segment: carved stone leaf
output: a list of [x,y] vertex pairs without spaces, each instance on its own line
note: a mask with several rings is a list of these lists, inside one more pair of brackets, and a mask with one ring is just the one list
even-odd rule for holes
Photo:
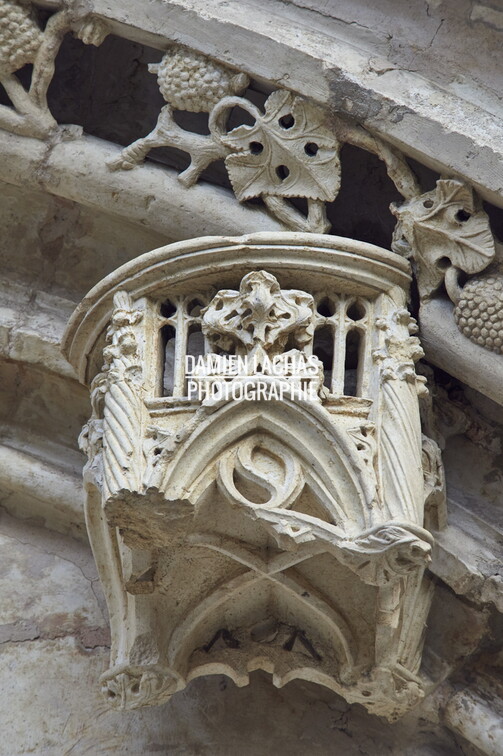
[[290,197],[302,197],[330,202],[335,199],[340,183],[339,144],[332,131],[326,124],[326,116],[319,108],[288,92],[276,91],[270,95],[265,105],[265,114],[257,119],[253,126],[241,125],[221,138],[228,147],[240,153],[228,155],[225,162],[236,195],[240,201],[263,195]]
[[466,212],[474,213],[475,209],[473,193],[471,187],[466,184],[454,180],[444,179],[437,181],[436,194],[438,199],[439,205],[448,205],[454,203],[458,203],[462,205]]
[[[458,209],[462,199],[452,192],[449,196],[446,192],[445,198],[439,197],[439,202],[435,214],[419,221],[417,225],[425,236],[424,241],[430,245],[437,244],[441,245],[436,257],[448,257],[453,265],[467,273],[471,274],[482,271],[493,258],[495,253],[494,239],[490,229],[486,213],[482,211],[476,212],[464,220]],[[468,203],[463,202],[462,209],[467,215],[470,211],[466,209]]]
[[468,274],[472,274],[481,271],[491,262],[495,254],[494,240],[489,224],[488,216],[484,211],[476,209],[473,193],[470,187],[458,181],[452,180],[438,180],[436,189],[410,201],[393,212],[399,219],[400,223],[397,228],[395,239],[401,233],[406,237],[420,266],[419,277],[419,288],[422,296],[430,296],[444,279],[445,267],[438,265],[439,260],[448,259],[452,265]]

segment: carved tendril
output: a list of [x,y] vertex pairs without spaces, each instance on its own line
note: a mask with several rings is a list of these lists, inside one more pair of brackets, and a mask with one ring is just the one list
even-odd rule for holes
[[[270,212],[288,228],[299,231],[325,233],[331,228],[326,213],[326,203],[336,199],[340,186],[340,164],[339,155],[341,144],[347,142],[374,153],[385,162],[389,176],[406,199],[416,196],[421,192],[412,171],[398,152],[360,127],[355,127],[338,118],[329,117],[326,111],[304,98],[283,90],[274,91],[266,100],[263,111],[243,96],[236,96],[249,85],[249,78],[182,46],[173,46],[159,63],[148,69],[157,74],[159,87],[167,103],[160,113],[157,125],[151,133],[124,149],[119,156],[108,164],[111,170],[129,170],[144,160],[150,149],[162,146],[175,147],[188,153],[192,159],[189,167],[179,174],[179,181],[189,188],[212,162],[223,158],[236,196],[240,202],[260,197]],[[173,118],[173,109],[209,113],[209,136],[196,134],[180,127]],[[253,125],[241,125],[229,130],[228,121],[231,110],[238,107],[253,118]],[[304,215],[291,200],[297,198],[305,199],[308,211]]]
[[[3,31],[8,41],[0,52],[0,81],[12,103],[13,107],[0,106],[0,127],[21,135],[42,138],[58,127],[49,109],[47,102],[47,92],[54,73],[56,56],[66,33],[71,30],[86,44],[100,45],[107,33],[107,28],[102,21],[86,16],[82,17],[70,9],[61,10],[49,18],[44,30],[40,29],[28,3],[17,0],[0,0],[0,32]],[[28,92],[22,85],[15,73],[27,63],[33,63],[33,69],[30,88]]]

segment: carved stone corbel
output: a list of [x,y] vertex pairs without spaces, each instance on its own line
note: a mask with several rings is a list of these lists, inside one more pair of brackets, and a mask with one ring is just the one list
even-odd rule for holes
[[[434,507],[442,482],[433,447],[421,437],[417,394],[426,389],[413,367],[421,352],[411,319],[404,307],[409,279],[407,263],[397,255],[360,242],[308,234],[258,234],[250,237],[195,240],[150,252],[115,272],[92,291],[69,323],[64,349],[92,391],[93,416],[81,438],[88,456],[86,522],[110,611],[112,645],[110,669],[102,676],[104,695],[112,707],[127,708],[162,703],[199,675],[222,673],[244,686],[254,668],[269,671],[278,687],[297,677],[320,683],[388,718],[395,720],[422,698],[421,647],[432,589],[426,572],[433,540],[424,526],[425,506]],[[225,384],[228,393],[190,395],[189,381]],[[319,352],[319,330],[332,334],[328,360],[326,334]],[[238,369],[214,373],[221,361]]]

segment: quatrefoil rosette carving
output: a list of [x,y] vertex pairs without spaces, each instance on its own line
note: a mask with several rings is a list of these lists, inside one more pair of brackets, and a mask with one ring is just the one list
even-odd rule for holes
[[[320,683],[392,720],[420,701],[426,683],[419,663],[432,587],[425,574],[433,541],[424,526],[424,505],[442,507],[439,489],[431,500],[431,463],[423,476],[418,394],[424,387],[413,371],[419,350],[404,308],[408,281],[407,264],[397,255],[360,243],[312,235],[257,235],[239,239],[196,240],[157,250],[123,267],[91,292],[70,323],[65,348],[92,391],[93,415],[82,437],[89,459],[86,471],[86,522],[109,605],[112,641],[111,666],[102,679],[106,702],[120,709],[162,703],[200,674],[226,674],[238,685],[246,685],[254,669],[268,670],[278,687],[298,677]],[[267,360],[296,355],[315,358],[319,331],[332,334],[331,379],[314,399],[299,395],[278,400],[190,399],[179,376],[191,342],[210,355],[257,356],[256,371],[232,378],[253,384],[291,380],[265,371]],[[171,395],[160,395],[162,354],[161,349],[173,349],[177,379]],[[347,336],[357,329],[360,339],[355,381],[344,382]],[[352,394],[344,394],[344,386],[357,386]],[[103,324],[110,323],[103,341]]]

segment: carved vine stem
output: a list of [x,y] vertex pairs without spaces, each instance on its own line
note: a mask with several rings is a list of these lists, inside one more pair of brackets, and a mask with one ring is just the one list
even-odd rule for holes
[[338,117],[335,121],[335,131],[340,140],[375,154],[385,163],[389,176],[402,196],[406,199],[410,199],[421,194],[421,188],[414,174],[408,165],[402,154],[362,127],[348,124]]
[[[0,106],[0,126],[20,135],[44,138],[58,125],[50,111],[47,102],[47,92],[54,73],[56,56],[66,33],[71,30],[87,44],[100,45],[107,33],[107,27],[102,21],[86,16],[79,16],[79,12],[65,8],[50,17],[43,31],[39,28],[27,4],[4,0],[0,22],[0,30],[4,30],[9,36],[10,40],[0,52],[0,80],[13,105],[13,109],[7,106]],[[33,69],[30,88],[26,91],[14,73],[28,63],[33,63]]]
[[[236,196],[240,202],[260,197],[270,212],[290,229],[306,232],[326,233],[331,228],[326,213],[326,203],[335,200],[340,188],[340,167],[339,152],[342,143],[347,142],[376,154],[385,164],[390,177],[403,197],[409,199],[420,195],[420,188],[411,170],[400,153],[360,127],[349,124],[338,117],[329,117],[325,110],[306,99],[286,90],[273,91],[266,100],[263,111],[244,96],[234,96],[248,85],[248,78],[242,74],[235,74],[226,66],[181,46],[173,46],[164,56],[160,64],[150,66],[151,72],[157,73],[159,87],[168,105],[162,109],[156,126],[152,132],[123,150],[118,158],[108,164],[111,170],[129,170],[142,161],[151,148],[164,146],[175,147],[188,153],[192,159],[189,168],[179,174],[179,180],[187,187],[195,183],[204,169],[213,161],[223,158]],[[209,136],[204,136],[181,128],[173,119],[173,109],[209,113]],[[245,111],[253,118],[253,125],[242,125],[229,129],[228,124],[229,115],[235,107]],[[295,198],[305,199],[308,211],[304,214],[295,203]]]
[[173,119],[173,108],[169,105],[165,105],[162,109],[155,127],[150,134],[143,138],[138,140],[123,150],[118,158],[108,163],[108,167],[112,170],[130,170],[143,161],[151,149],[168,145],[179,149],[191,155],[191,161],[190,166],[179,174],[178,179],[187,188],[196,183],[201,173],[214,161],[225,157],[229,151],[224,145],[216,141],[211,137],[189,132],[182,128]]

